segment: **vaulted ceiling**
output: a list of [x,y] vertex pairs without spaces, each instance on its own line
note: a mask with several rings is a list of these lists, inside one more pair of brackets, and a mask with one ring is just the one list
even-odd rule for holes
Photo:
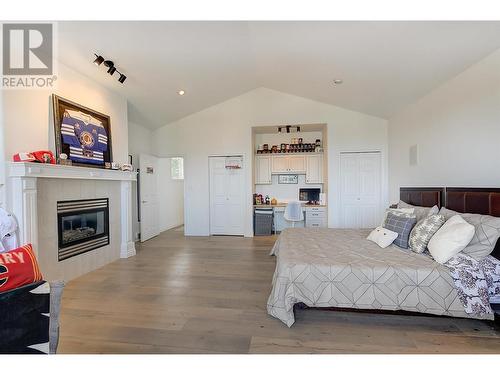
[[[58,28],[59,58],[62,62],[128,98],[130,121],[152,128],[156,128],[258,87],[265,87],[385,118],[393,114],[500,47],[500,22],[290,22],[60,22]],[[128,77],[123,86],[92,64],[94,52],[112,59]],[[343,79],[343,84],[335,86],[331,83],[335,79]],[[176,94],[181,89],[187,93],[183,96]]]

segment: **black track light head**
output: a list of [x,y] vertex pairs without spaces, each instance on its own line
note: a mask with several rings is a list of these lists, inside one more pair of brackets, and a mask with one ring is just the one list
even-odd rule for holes
[[95,54],[96,58],[94,61],[94,64],[98,66],[102,64],[104,62],[104,58],[102,56]]
[[107,74],[108,72],[111,76],[112,75],[115,73],[116,69],[114,66],[112,66],[107,70]]
[[118,79],[119,82],[123,84],[127,77],[123,74],[120,73],[120,77]]

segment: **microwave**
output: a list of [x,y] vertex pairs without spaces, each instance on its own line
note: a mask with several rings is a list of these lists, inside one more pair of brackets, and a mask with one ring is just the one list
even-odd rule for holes
[[319,202],[321,189],[319,188],[300,188],[299,191],[299,201],[308,202]]

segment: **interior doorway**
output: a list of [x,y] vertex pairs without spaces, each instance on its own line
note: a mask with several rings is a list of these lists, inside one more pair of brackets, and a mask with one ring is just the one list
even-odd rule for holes
[[172,229],[183,231],[184,217],[184,158],[180,156],[170,157],[158,157],[146,154],[141,154],[139,158],[139,182],[138,197],[140,236],[141,242],[147,241],[164,231]]

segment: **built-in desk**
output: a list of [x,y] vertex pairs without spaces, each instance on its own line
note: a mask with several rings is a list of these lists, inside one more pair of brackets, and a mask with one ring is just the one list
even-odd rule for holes
[[284,214],[286,203],[281,204],[279,203],[275,205],[254,205],[254,208],[272,208],[274,215],[274,231],[279,232],[286,228],[291,227],[325,228],[327,227],[327,205],[312,205],[304,204],[302,205],[304,214],[305,221],[297,222],[295,224],[284,219]]

